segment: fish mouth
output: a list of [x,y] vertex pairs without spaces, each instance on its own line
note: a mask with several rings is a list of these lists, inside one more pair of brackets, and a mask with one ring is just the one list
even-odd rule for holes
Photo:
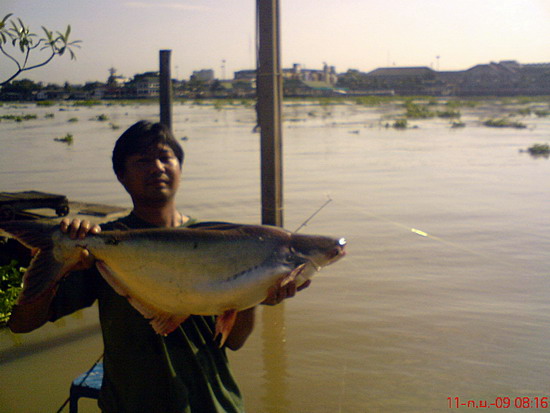
[[328,263],[331,263],[345,256],[346,254],[345,247],[347,243],[346,239],[344,238],[340,238],[337,242],[334,248],[331,250],[325,255],[328,260]]

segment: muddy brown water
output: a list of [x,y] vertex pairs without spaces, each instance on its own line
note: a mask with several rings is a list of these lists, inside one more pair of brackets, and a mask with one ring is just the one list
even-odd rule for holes
[[[465,127],[452,129],[447,119],[409,120],[409,130],[384,127],[403,111],[397,104],[367,107],[353,103],[334,105],[287,103],[284,110],[284,169],[285,227],[293,231],[330,197],[332,201],[300,232],[342,236],[348,240],[347,258],[321,272],[307,290],[280,306],[260,308],[256,330],[245,347],[229,356],[250,412],[406,412],[446,411],[470,402],[490,404],[507,397],[512,402],[528,398],[533,408],[550,393],[550,161],[519,152],[533,144],[550,142],[550,117],[522,116],[515,119],[528,125],[526,129],[488,128],[481,125],[483,119],[516,111],[510,102],[491,101],[472,108],[460,108]],[[113,176],[109,155],[116,137],[135,120],[159,118],[156,105],[117,105],[88,108],[2,106],[0,113],[38,113],[38,119],[20,123],[0,122],[0,188],[5,191],[36,190],[66,194],[70,199],[128,206],[130,201]],[[182,211],[200,219],[258,223],[260,219],[259,135],[250,132],[255,124],[253,108],[235,105],[218,109],[211,105],[188,104],[174,106],[175,131],[187,152],[179,201]],[[88,368],[101,352],[101,338],[96,329],[96,314],[93,308],[32,335],[15,337],[4,330],[0,334],[0,412],[54,412],[67,397],[71,379]],[[72,147],[53,140],[69,132],[75,137]],[[83,412],[97,411],[94,401],[82,401]],[[548,110],[548,99],[528,105]],[[108,122],[90,120],[103,113],[109,116]]]

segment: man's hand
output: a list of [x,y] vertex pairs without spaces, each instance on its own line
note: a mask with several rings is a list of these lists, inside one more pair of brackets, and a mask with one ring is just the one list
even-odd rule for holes
[[68,234],[71,239],[84,239],[88,233],[94,234],[98,234],[101,230],[100,226],[96,224],[92,224],[89,220],[82,220],[75,218],[71,221],[67,218],[64,218],[61,222],[60,227],[61,231]]
[[[84,239],[89,234],[97,234],[101,232],[101,226],[94,224],[87,220],[81,220],[76,218],[71,221],[67,218],[64,218],[61,222],[60,227],[61,231],[68,234],[71,239]],[[81,254],[80,259],[77,265],[71,268],[72,271],[88,269],[94,264],[94,258],[90,256],[89,250],[81,247]]]
[[292,281],[283,286],[277,285],[271,287],[268,291],[268,297],[260,304],[269,305],[275,305],[280,303],[287,298],[293,297],[297,292],[302,290],[306,288],[311,284],[311,280],[308,280],[304,283],[298,287],[295,281]]

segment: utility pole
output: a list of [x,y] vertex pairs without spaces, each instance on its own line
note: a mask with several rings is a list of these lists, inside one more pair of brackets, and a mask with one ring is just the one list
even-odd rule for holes
[[257,107],[258,119],[261,131],[261,168],[262,224],[268,225],[283,226],[282,156],[281,106],[282,102],[282,74],[280,64],[280,43],[279,10],[278,0],[257,0],[257,21],[259,36],[259,60],[257,70]]
[[171,50],[160,50],[159,55],[160,74],[159,75],[159,85],[160,117],[160,122],[172,130],[172,94],[170,66]]
[[[282,153],[281,109],[282,103],[282,74],[280,66],[279,25],[279,11],[278,0],[256,0],[257,10],[257,23],[259,38],[259,50],[256,85],[257,89],[257,107],[258,121],[261,132],[261,184],[262,206],[262,224],[283,227]],[[263,351],[264,369],[269,372],[266,378],[268,382],[268,400],[277,400],[279,406],[286,412],[288,404],[287,392],[285,387],[286,369],[286,360],[284,320],[284,302],[272,308],[266,306],[262,309],[263,341]],[[270,389],[277,389],[276,395]]]

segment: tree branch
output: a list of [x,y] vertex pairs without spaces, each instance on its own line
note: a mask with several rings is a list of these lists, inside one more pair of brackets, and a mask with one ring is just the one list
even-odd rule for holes
[[[18,76],[21,72],[35,69],[46,65],[56,56],[62,56],[66,51],[70,51],[71,60],[75,58],[75,54],[70,47],[79,47],[80,40],[69,42],[69,36],[72,28],[68,24],[65,34],[57,32],[57,37],[54,37],[52,32],[42,26],[46,36],[38,38],[37,34],[31,32],[29,28],[24,25],[23,21],[19,18],[9,19],[13,14],[7,14],[0,22],[0,50],[4,56],[16,64],[17,68],[14,74],[10,76],[7,80],[0,81],[0,86],[5,85]],[[40,63],[27,67],[32,52],[42,45],[41,50],[50,49],[50,55]],[[23,58],[18,59],[13,56],[4,49],[9,42],[13,48],[18,48],[24,54]],[[7,23],[11,23],[11,28],[7,28]],[[33,42],[36,38],[37,42]]]

